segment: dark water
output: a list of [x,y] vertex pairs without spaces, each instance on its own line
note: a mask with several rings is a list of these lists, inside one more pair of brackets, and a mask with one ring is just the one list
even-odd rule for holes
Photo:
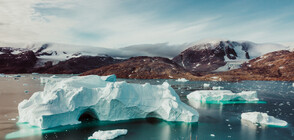
[[[27,75],[15,80],[12,78],[0,78],[0,132],[1,138],[7,138],[28,139],[32,140],[37,139],[60,139],[64,140],[83,139],[87,139],[94,132],[100,130],[123,129],[128,129],[127,135],[116,138],[119,140],[147,140],[151,139],[158,140],[172,139],[173,140],[190,139],[205,140],[209,139],[222,140],[290,140],[294,139],[294,87],[292,87],[292,82],[251,81],[245,81],[236,83],[226,82],[205,82],[201,81],[185,82],[177,82],[173,80],[167,80],[180,96],[182,101],[197,109],[200,115],[199,123],[179,123],[169,122],[153,119],[141,119],[128,121],[112,122],[99,122],[99,121],[77,125],[60,127],[43,131],[37,128],[31,127],[26,124],[16,124],[17,120],[17,104],[24,99],[29,98],[33,92],[43,89],[38,80],[39,75]],[[234,92],[238,92],[246,90],[253,90],[257,91],[259,99],[264,102],[252,103],[216,104],[189,103],[185,95],[195,90],[199,90],[203,89],[203,83],[210,83],[210,86],[221,86]],[[251,111],[265,112],[270,115],[288,122],[288,127],[276,127],[272,126],[256,125],[245,121],[241,121],[240,116],[242,112],[248,112]],[[148,82],[152,84],[160,84],[166,80],[127,80],[128,82],[137,83],[144,83]],[[26,89],[30,93],[23,93]],[[16,120],[11,120],[11,118],[16,118]]]

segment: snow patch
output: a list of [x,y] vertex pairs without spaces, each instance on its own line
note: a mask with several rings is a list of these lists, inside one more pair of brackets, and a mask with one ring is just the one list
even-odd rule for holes
[[82,116],[90,116],[101,121],[113,121],[135,119],[153,117],[168,121],[191,122],[198,122],[198,112],[191,107],[183,103],[172,87],[166,82],[161,85],[139,84],[132,84],[124,81],[120,82],[113,82],[105,81],[105,78],[94,75],[88,76],[76,76],[68,78],[56,78],[52,77],[46,78],[42,78],[41,82],[45,83],[44,91],[34,93],[29,100],[24,100],[18,105],[19,117],[19,122],[27,122],[31,125],[45,129],[63,125],[71,125],[81,123]]
[[215,70],[213,71],[216,72],[220,72],[227,71],[240,68],[241,67],[241,63],[242,64],[248,60],[243,59],[241,60],[237,60],[231,61],[233,60],[228,60],[226,61],[226,65],[222,66]]
[[15,51],[11,52],[11,54],[16,55],[22,53],[20,50],[13,50]]
[[95,139],[93,140],[97,139],[102,140],[113,139],[117,137],[122,135],[126,135],[128,131],[126,130],[128,129],[115,129],[117,130],[112,130],[102,131],[100,130],[93,133],[94,134],[87,139]]
[[246,120],[251,122],[254,123],[269,125],[282,126],[286,126],[287,124],[287,122],[276,118],[272,116],[270,116],[266,113],[256,112],[248,112],[246,113],[242,113],[241,118],[242,120]]

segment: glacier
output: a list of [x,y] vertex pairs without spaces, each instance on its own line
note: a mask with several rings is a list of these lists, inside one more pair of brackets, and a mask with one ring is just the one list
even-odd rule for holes
[[93,133],[94,134],[87,139],[91,139],[92,140],[92,139],[97,140],[95,139],[104,140],[113,139],[117,137],[122,135],[126,135],[128,131],[126,130],[128,129],[117,129],[113,130],[109,130],[103,131],[100,130]]
[[248,112],[246,113],[242,113],[241,115],[241,119],[244,120],[251,121],[249,122],[255,123],[267,125],[282,126],[286,126],[287,124],[287,122],[283,120],[278,119],[272,116],[270,116],[266,113],[256,112]]
[[228,90],[200,90],[192,92],[186,96],[191,101],[209,102],[210,101],[248,101],[258,101],[257,95],[256,91],[243,91],[240,93],[233,93],[232,91]]
[[152,117],[162,119],[168,121],[191,122],[197,122],[199,115],[196,110],[182,102],[177,94],[171,86],[166,82],[161,85],[139,84],[132,84],[124,81],[118,82],[115,81],[115,75],[108,76],[108,78],[94,75],[90,75],[88,76],[75,76],[68,78],[59,78],[53,77],[45,78],[41,81],[45,84],[43,91],[36,92],[27,100],[22,101],[18,106],[19,118],[19,122],[27,122],[31,125],[40,127],[42,129],[46,129],[63,125],[71,125],[81,123],[83,116],[89,116],[94,119],[101,121],[116,121]]

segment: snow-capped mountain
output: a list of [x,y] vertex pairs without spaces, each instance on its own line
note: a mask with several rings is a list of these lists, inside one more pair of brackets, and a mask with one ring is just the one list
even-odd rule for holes
[[[110,56],[114,58],[121,59],[125,59],[136,56],[159,56],[163,57],[172,58],[188,47],[187,44],[175,45],[168,45],[167,43],[151,44],[147,44],[135,45],[119,48],[107,48],[88,46],[73,45],[54,43],[10,43],[0,42],[0,47],[9,47],[14,54],[20,53],[19,49],[20,50],[32,50],[35,54],[38,59],[36,66],[38,67],[42,66],[49,61],[53,62],[53,65],[57,64],[58,62],[67,60],[71,58],[76,58],[82,56]],[[0,52],[0,54],[5,52]]]
[[222,41],[215,41],[197,44],[185,50],[172,59],[177,63],[187,69],[194,72],[210,72],[214,71],[216,72],[229,70],[239,68],[241,64],[251,59],[258,57],[267,53],[279,50],[289,50],[290,48],[282,45],[266,43],[260,44],[247,41],[233,41],[225,40],[227,41],[220,40]]
[[95,47],[87,46],[69,45],[65,44],[49,43],[38,43],[24,44],[18,43],[20,44],[12,43],[0,43],[0,47],[11,47],[11,49],[12,53],[16,54],[21,52],[21,50],[32,50],[35,54],[38,59],[37,66],[36,64],[37,67],[42,66],[43,66],[45,62],[49,61],[53,62],[53,65],[57,64],[60,60],[61,61],[67,60],[71,58],[76,58],[82,56],[104,56],[114,51],[113,49]]
[[[249,60],[260,56],[269,52],[280,50],[289,50],[289,46],[285,46],[277,44],[259,44],[247,41],[214,40],[206,42],[198,43],[189,47],[188,44],[175,45],[173,46],[165,43],[159,44],[150,44],[136,45],[120,48],[105,48],[89,46],[83,46],[52,43],[6,43],[0,42],[0,57],[6,58],[10,58],[11,61],[20,57],[28,57],[26,52],[31,51],[30,56],[34,55],[37,59],[33,68],[44,68],[48,69],[49,67],[56,66],[59,62],[71,60],[69,62],[61,63],[57,68],[64,67],[67,71],[73,62],[80,62],[81,59],[83,62],[91,61],[102,60],[109,56],[115,59],[106,63],[102,61],[103,65],[106,65],[118,62],[117,58],[127,59],[134,56],[149,56],[174,57],[173,60],[181,66],[190,71],[195,72],[216,72],[229,70],[239,68],[241,64]],[[82,56],[87,56],[80,59],[73,59],[78,58]],[[175,56],[176,54],[180,55]],[[96,57],[98,58],[91,58]]]

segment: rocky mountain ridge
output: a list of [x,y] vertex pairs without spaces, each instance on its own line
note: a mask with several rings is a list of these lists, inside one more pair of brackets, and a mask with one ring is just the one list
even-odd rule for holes
[[[22,48],[0,47],[0,73],[30,73],[35,72],[39,73],[60,74],[77,74],[84,73],[81,75],[93,74],[104,75],[115,74],[120,78],[158,79],[171,79],[184,78],[192,80],[226,80],[230,81],[247,80],[292,80],[293,76],[293,60],[291,53],[294,51],[276,51],[274,50],[285,49],[285,47],[267,45],[263,46],[257,45],[251,42],[240,42],[228,41],[220,41],[212,43],[203,43],[192,46],[182,52],[171,60],[167,58],[146,56],[132,57],[128,59],[116,59],[105,54],[101,55],[95,54],[95,50],[85,50],[88,52],[94,51],[94,53],[85,53],[85,51],[74,53],[77,50],[71,51],[63,52],[64,49],[55,50],[50,44],[42,44],[41,46],[28,48]],[[274,52],[263,55],[267,51],[274,51]],[[272,67],[277,65],[280,67]],[[64,56],[71,56],[67,58]]]

